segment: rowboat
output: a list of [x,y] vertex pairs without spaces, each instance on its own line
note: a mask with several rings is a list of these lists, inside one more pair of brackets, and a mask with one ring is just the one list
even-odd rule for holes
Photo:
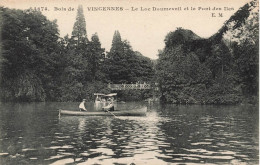
[[117,110],[109,112],[101,111],[77,111],[67,110],[59,109],[59,115],[67,115],[84,116],[114,116],[112,115],[119,116],[145,116],[147,111],[147,107],[145,107],[141,108],[132,110]]

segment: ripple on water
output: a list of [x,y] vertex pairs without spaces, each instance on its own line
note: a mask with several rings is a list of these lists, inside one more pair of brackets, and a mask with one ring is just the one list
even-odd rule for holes
[[64,133],[56,132],[55,135],[62,135]]
[[186,160],[190,160],[195,161],[193,160],[199,161],[200,159],[199,158],[191,157],[181,157]]
[[26,148],[21,150],[23,151],[21,152],[32,151],[36,151],[36,149],[30,148]]
[[198,145],[209,145],[213,143],[209,142],[197,142],[196,143],[192,143],[190,144],[195,146]]
[[[104,159],[105,158],[101,159],[93,158],[95,159],[89,159],[87,162],[87,164],[129,164],[134,163],[138,165],[141,164],[149,164],[149,161],[144,160],[140,161],[139,158],[131,157],[124,157],[120,158],[115,158],[117,159],[112,158],[106,159],[108,158]],[[163,161],[153,161],[157,164],[157,162],[163,163],[161,162]],[[84,163],[80,163],[83,165]],[[162,165],[161,163],[160,165]],[[86,164],[86,161],[85,163]]]
[[49,165],[62,165],[72,163],[74,163],[74,160],[70,158],[65,158],[67,159],[61,159],[57,161],[56,161]]
[[39,158],[34,157],[32,157],[28,159],[32,160],[37,160]]
[[[243,164],[243,161],[249,164],[256,159],[258,148],[253,148],[254,144],[258,144],[258,139],[252,131],[246,127],[241,128],[242,124],[235,123],[231,126],[229,122],[224,121],[220,113],[215,114],[210,111],[200,113],[196,113],[196,118],[190,113],[195,111],[186,111],[186,106],[184,112],[180,107],[178,111],[174,109],[169,110],[168,116],[162,116],[158,113],[153,112],[146,117],[124,117],[125,120],[109,118],[86,118],[74,117],[64,118],[49,127],[55,127],[49,136],[38,136],[27,140],[28,136],[25,134],[18,134],[15,138],[23,145],[17,144],[18,151],[24,146],[29,147],[22,149],[25,159],[31,158],[31,164],[40,162],[43,157],[38,155],[41,142],[45,149],[49,149],[44,156],[46,164],[50,162],[56,165],[59,164],[128,164],[132,163],[139,164],[158,164],[162,165],[171,164],[191,164],[215,162],[217,164]],[[102,155],[90,158],[84,162],[82,157],[78,156],[75,163],[72,157],[79,153],[84,157],[94,152],[102,152]],[[1,158],[5,159],[4,155],[10,155],[8,150],[3,150],[0,154]],[[2,136],[0,140],[12,141],[13,137]],[[14,163],[20,157],[16,156],[12,160]],[[30,148],[35,146],[36,149]]]
[[43,160],[49,160],[62,159],[60,158],[64,157],[64,155],[56,155],[52,156],[49,158]]
[[183,148],[183,150],[185,150],[189,152],[194,152],[205,153],[209,153],[210,151],[203,149],[187,149]]
[[114,153],[112,149],[104,148],[99,148],[95,149],[91,149],[88,151],[93,152],[99,152],[105,155],[113,155]]
[[229,155],[208,155],[192,154],[175,154],[173,155],[184,157],[190,157],[202,159],[206,159],[215,160],[213,159],[218,160],[230,160],[234,159],[234,157]]
[[100,139],[97,139],[93,138],[92,141],[100,141]]
[[236,157],[247,158],[249,157],[246,155],[237,154],[236,156],[235,154]]
[[0,153],[0,156],[4,156],[9,155],[9,153]]
[[74,147],[70,145],[65,145],[63,146],[56,146],[46,147],[46,149],[70,149]]
[[218,142],[216,145],[217,146],[222,146],[220,147],[227,146],[227,144]]

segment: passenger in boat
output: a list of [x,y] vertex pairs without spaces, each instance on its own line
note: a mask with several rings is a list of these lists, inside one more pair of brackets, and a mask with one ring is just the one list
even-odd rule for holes
[[79,107],[80,111],[87,111],[87,109],[85,107],[85,103],[86,99],[82,99],[84,100],[80,103]]
[[102,108],[103,111],[114,111],[114,106],[112,102],[113,101],[108,101],[108,105]]

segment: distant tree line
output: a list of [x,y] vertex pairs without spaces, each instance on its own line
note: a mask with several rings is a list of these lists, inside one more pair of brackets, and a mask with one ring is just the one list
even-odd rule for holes
[[160,85],[161,93],[161,99],[165,102],[184,104],[186,103],[207,104],[235,104],[243,102],[258,103],[258,78],[259,32],[258,5],[256,1],[252,1],[241,8],[233,15],[217,33],[208,39],[202,39],[191,31],[180,28],[168,34],[165,39],[165,48],[159,53],[159,57],[156,68],[158,81]]
[[[1,101],[80,101],[82,98],[93,99],[93,93],[100,92],[106,93],[111,92],[107,87],[107,83],[128,83],[140,81],[151,82],[154,75],[153,64],[149,58],[143,56],[138,52],[133,51],[128,41],[121,41],[121,37],[118,31],[115,32],[110,52],[105,57],[105,51],[102,47],[97,33],[93,34],[89,40],[87,36],[86,25],[82,6],[79,6],[76,18],[70,38],[68,35],[63,38],[59,38],[59,31],[56,21],[50,21],[39,12],[33,11],[26,11],[10,9],[2,7],[0,8],[1,16],[1,56],[0,60],[1,68]],[[143,97],[146,92],[142,91],[137,94],[133,99],[141,99],[138,97]]]

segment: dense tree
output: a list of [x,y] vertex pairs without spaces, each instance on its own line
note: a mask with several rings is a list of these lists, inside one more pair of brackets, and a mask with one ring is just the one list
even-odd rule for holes
[[224,72],[228,70],[229,70],[230,67],[229,66],[231,62],[231,52],[230,54],[228,47],[223,43],[219,43],[221,44],[215,44],[211,46],[211,55],[209,56],[208,57],[205,62],[206,62],[207,66],[208,66],[212,73],[212,77],[213,79],[217,78],[217,75],[219,78],[223,78]]
[[5,8],[1,8],[3,23],[1,28],[2,30],[2,44],[3,48],[2,57],[3,59],[1,67],[2,73],[1,85],[2,93],[2,99],[7,100],[39,101],[45,100],[47,96],[49,98],[54,97],[53,93],[56,82],[55,76],[57,76],[55,72],[59,58],[59,54],[55,51],[59,49],[58,40],[58,35],[59,35],[56,22],[48,21],[45,16],[38,12],[33,12],[18,10],[12,10]]
[[[119,31],[115,31],[110,51],[105,55],[97,34],[93,34],[90,41],[87,37],[86,23],[83,12],[83,7],[79,6],[71,37],[67,36],[60,38],[56,21],[49,21],[39,12],[31,11],[13,10],[1,7],[1,50],[1,99],[8,101],[12,100],[19,101],[78,101],[84,98],[93,99],[93,93],[100,92],[106,93],[111,92],[107,87],[107,83],[150,83],[159,82],[161,98],[164,102],[180,103],[225,104],[239,103],[243,100],[258,101],[258,74],[259,32],[258,7],[256,1],[252,1],[240,9],[230,18],[216,34],[207,39],[202,39],[191,31],[180,28],[168,34],[165,39],[165,48],[159,52],[159,59],[155,61],[143,56],[140,52],[134,51],[130,44],[127,40],[122,40]],[[117,95],[124,100],[140,100],[152,96],[152,91],[120,91]]]
[[153,64],[150,59],[146,58],[139,52],[135,52],[128,41],[122,41],[121,38],[119,31],[115,31],[112,42],[112,45],[110,51],[107,56],[107,60],[106,65],[108,69],[107,70],[111,82],[116,83],[134,83],[144,81],[148,82],[152,80],[154,74],[153,65]]
[[[159,59],[157,65],[157,75],[160,86],[162,98],[163,101],[168,102],[179,103],[188,102],[196,103],[195,94],[186,88],[191,88],[195,92],[194,85],[206,86],[204,85],[208,83],[210,73],[209,69],[205,67],[205,65],[201,63],[197,55],[191,52],[187,54],[185,52],[182,43],[186,41],[183,37],[178,43],[176,42],[167,46],[159,55]],[[174,40],[174,36],[178,36],[178,39],[182,35],[186,35],[179,32],[184,30],[182,29],[178,29],[177,32],[180,35],[172,35],[172,33],[169,33],[165,40],[166,44],[170,40]]]
[[114,33],[113,37],[112,44],[110,51],[111,54],[108,54],[108,58],[113,58],[115,56],[119,55],[119,53],[123,51],[123,44],[121,38],[121,36],[118,30],[117,29]]
[[249,17],[242,23],[240,27],[234,29],[234,21],[227,25],[228,31],[225,33],[224,38],[227,42],[230,48],[238,73],[238,77],[237,82],[241,83],[243,92],[246,95],[258,95],[258,68],[259,62],[258,64],[259,58],[258,59],[259,51],[259,16],[258,9],[253,2],[249,13]]
[[98,36],[96,32],[91,38],[91,42],[89,42],[89,46],[88,44],[89,50],[88,59],[89,67],[91,71],[91,78],[93,81],[98,80],[100,81],[105,79],[105,76],[103,72],[102,67],[104,60],[105,56],[104,52],[105,52],[104,48],[101,48],[101,44]]
[[83,12],[83,7],[80,5],[78,8],[77,13],[76,20],[74,24],[72,33],[71,38],[65,37],[62,43],[63,45],[62,55],[65,60],[63,66],[64,64],[64,69],[61,75],[62,83],[60,88],[61,96],[60,100],[65,101],[75,101],[80,100],[85,97],[84,90],[86,86],[87,81],[90,81],[91,77],[91,73],[90,68],[88,61],[89,56],[88,45],[88,40],[86,32],[86,25],[85,18]]
[[127,56],[131,56],[131,53],[133,53],[132,49],[131,51],[131,46],[125,41],[126,42],[121,41],[121,37],[119,32],[117,31],[115,31],[112,42],[112,45],[110,51],[107,55],[106,66],[110,81],[114,83],[125,83],[130,82],[129,77],[129,64],[127,60]]
[[[133,50],[130,44],[127,40],[122,41],[120,33],[116,30],[113,37],[111,49],[109,53],[108,51],[107,57],[105,60],[105,69],[109,79],[111,83],[142,83],[146,82],[152,83],[154,80],[154,70],[152,61],[148,58],[144,57],[141,53]],[[150,97],[151,94],[147,91],[118,91],[118,95],[123,100],[127,98],[131,100],[140,100],[141,98],[145,98]]]
[[179,28],[175,31],[169,33],[166,37],[164,50],[159,53],[159,59],[157,65],[157,75],[161,91],[161,98],[163,101],[177,103],[196,103],[219,104],[233,104],[238,103],[249,97],[252,103],[251,95],[257,98],[258,90],[258,72],[259,36],[258,8],[254,0],[243,7],[229,19],[217,33],[208,39],[202,39],[190,31]]
[[152,60],[147,57],[143,56],[140,52],[136,51],[135,52],[135,57],[137,61],[135,64],[136,64],[136,68],[137,81],[142,82],[149,82],[154,83],[155,81],[155,73],[154,64]]
[[119,32],[116,30],[113,40],[111,49],[106,58],[97,34],[94,34],[89,42],[87,37],[85,20],[82,6],[79,6],[71,37],[67,35],[63,38],[59,38],[58,28],[55,21],[49,21],[39,12],[12,10],[5,8],[1,8],[3,23],[1,27],[2,31],[2,40],[1,44],[3,48],[1,56],[1,92],[3,100],[38,101],[44,101],[49,100],[56,101],[77,101],[83,98],[87,98],[91,99],[93,93],[98,92],[109,92],[107,86],[107,82],[126,83],[141,81],[145,81],[149,82],[153,76],[153,65],[151,61],[137,52],[133,51],[128,41],[122,41]]

